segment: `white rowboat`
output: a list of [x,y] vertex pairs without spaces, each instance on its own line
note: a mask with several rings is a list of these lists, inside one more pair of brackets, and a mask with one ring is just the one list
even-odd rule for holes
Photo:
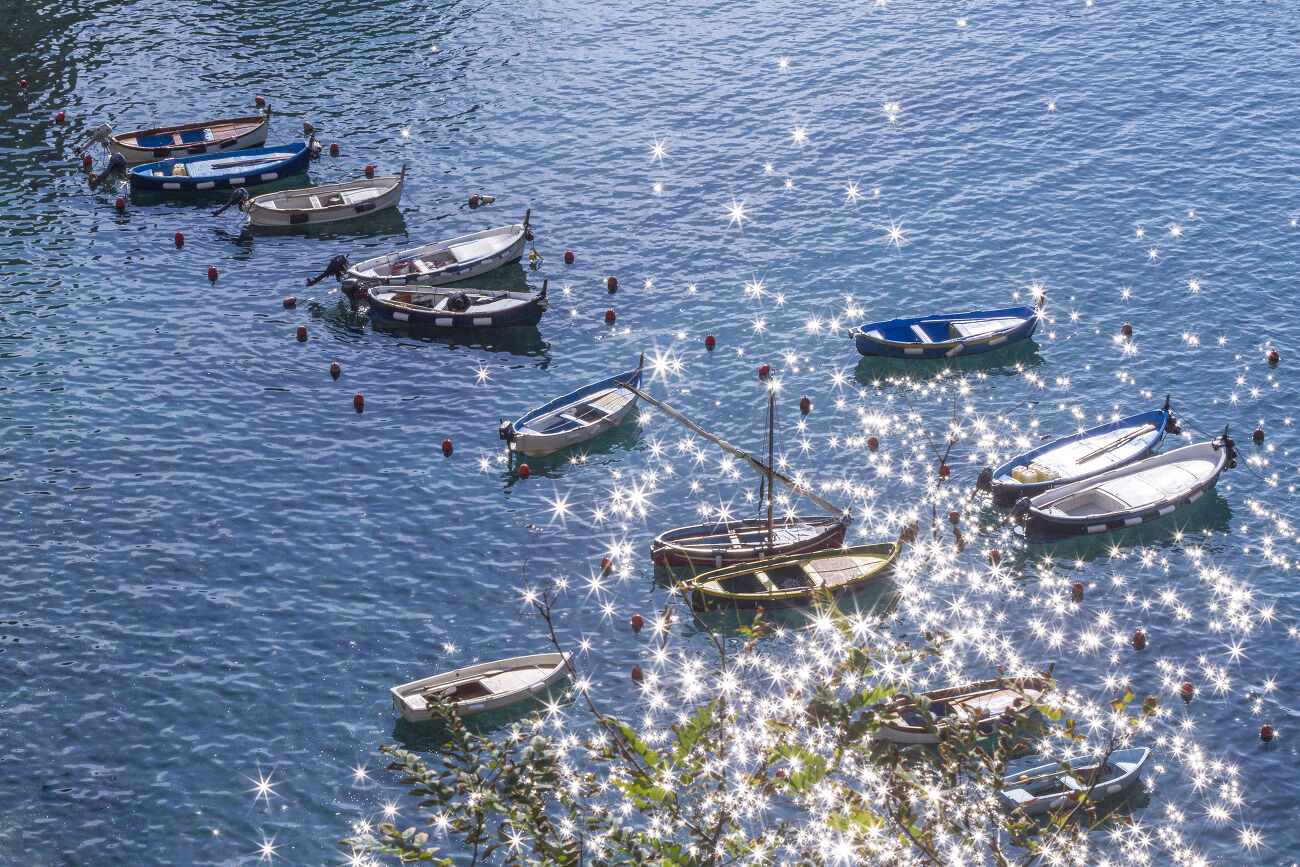
[[111,127],[105,123],[92,133],[91,140],[83,149],[84,154],[95,142],[105,142],[111,155],[121,155],[128,164],[144,163],[167,158],[231,152],[263,146],[268,136],[270,112],[269,108],[264,114],[151,128],[113,135]]
[[398,177],[368,178],[307,188],[278,191],[254,196],[239,207],[248,214],[251,224],[259,226],[293,226],[333,222],[355,218],[394,207],[399,203],[403,191],[405,171],[405,165]]
[[461,717],[503,708],[545,693],[568,674],[571,653],[554,652],[523,656],[483,663],[390,688],[394,706],[408,722],[419,723],[433,720],[432,707],[439,698],[449,700]]
[[1050,688],[1051,682],[1048,677],[1032,676],[1015,678],[998,678],[921,693],[930,700],[929,713],[934,719],[934,730],[927,726],[927,719],[918,706],[902,696],[890,703],[880,729],[872,737],[907,744],[937,744],[944,727],[952,725],[975,727],[982,736],[994,735],[1012,713],[1037,701]]
[[533,457],[543,457],[592,438],[617,426],[636,404],[636,395],[622,385],[639,386],[643,364],[643,354],[637,368],[578,389],[531,411],[514,422],[502,422],[499,431],[500,438],[506,441],[508,449]]
[[1086,794],[1090,801],[1098,802],[1118,795],[1140,778],[1141,771],[1149,757],[1148,748],[1132,748],[1113,751],[1103,765],[1094,756],[1067,760],[1068,771],[1058,762],[1037,766],[1004,778],[1000,797],[1006,807],[1032,816],[1071,807]]
[[400,251],[360,262],[348,269],[347,275],[365,284],[402,285],[440,285],[474,277],[519,260],[522,256],[526,241],[532,237],[527,214],[523,223],[493,228],[416,248]]

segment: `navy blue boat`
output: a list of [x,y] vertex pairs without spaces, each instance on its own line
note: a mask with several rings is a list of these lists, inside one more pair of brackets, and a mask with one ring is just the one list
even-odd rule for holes
[[167,191],[199,191],[248,187],[272,182],[306,172],[310,161],[318,149],[314,140],[310,143],[265,147],[222,153],[161,160],[137,166],[130,170],[128,177],[132,190]]
[[433,328],[478,329],[536,326],[549,305],[545,282],[540,293],[501,291],[472,288],[410,286],[406,287],[386,287],[349,279],[342,282],[341,289],[355,309],[363,297],[369,300],[368,313],[372,319],[385,319]]
[[983,353],[1030,337],[1037,328],[1042,302],[1040,297],[1039,307],[1022,307],[898,319],[866,324],[853,332],[857,349],[863,356],[881,356],[912,359],[940,359]]
[[1072,483],[1128,464],[1145,457],[1158,449],[1166,433],[1180,433],[1167,397],[1164,409],[1137,414],[1056,440],[1014,457],[995,469],[986,466],[981,472],[977,484],[980,489],[992,493],[994,505],[1010,509],[1021,497],[1032,497],[1049,489]]

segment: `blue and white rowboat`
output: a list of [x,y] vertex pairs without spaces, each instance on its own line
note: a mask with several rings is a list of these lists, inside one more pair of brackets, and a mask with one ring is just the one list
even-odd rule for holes
[[898,319],[866,324],[853,332],[857,349],[862,355],[914,359],[939,359],[984,353],[1030,337],[1036,329],[1040,320],[1042,300],[1040,296],[1039,308],[1022,307]]
[[1097,758],[1089,756],[1067,760],[1068,771],[1057,762],[1037,766],[1003,778],[1000,798],[1006,808],[1028,815],[1037,815],[1073,807],[1086,795],[1090,802],[1097,803],[1116,796],[1140,779],[1141,772],[1149,757],[1148,748],[1116,749],[1103,763]]
[[440,285],[474,277],[519,260],[522,256],[526,242],[532,239],[529,210],[521,224],[498,227],[366,260],[348,268],[347,275],[365,284],[379,284],[391,286]]
[[1180,433],[1167,399],[1164,409],[1134,415],[1059,439],[1014,457],[995,469],[988,466],[979,474],[978,487],[992,493],[994,505],[1009,509],[1021,497],[1028,497],[1120,467],[1147,456],[1158,449],[1166,433]]
[[270,183],[306,172],[316,146],[314,141],[309,144],[297,144],[258,148],[215,155],[204,155],[156,161],[131,168],[128,177],[132,190],[167,191],[198,191],[240,188]]
[[1224,435],[1212,441],[1194,444],[1136,462],[1120,468],[1017,501],[1011,514],[1024,527],[1027,541],[1043,541],[1115,531],[1157,519],[1197,500],[1215,485],[1223,470],[1235,466],[1236,449],[1225,428]]
[[502,422],[499,431],[500,438],[506,441],[508,449],[533,457],[543,457],[594,437],[617,426],[636,404],[636,394],[621,386],[625,383],[639,388],[644,360],[642,355],[637,368],[581,388],[532,410],[514,422]]

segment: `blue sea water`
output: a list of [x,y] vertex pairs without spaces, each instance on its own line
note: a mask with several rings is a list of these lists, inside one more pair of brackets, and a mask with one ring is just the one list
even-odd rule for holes
[[[536,618],[521,616],[520,577],[588,576],[607,550],[619,553],[619,580],[567,597],[560,623],[608,708],[633,717],[639,704],[625,672],[650,654],[625,622],[668,601],[645,554],[652,536],[722,504],[747,513],[756,480],[676,449],[684,432],[650,409],[577,459],[539,461],[526,481],[499,461],[498,420],[632,364],[640,351],[671,363],[651,388],[720,434],[757,448],[764,426],[758,364],[772,362],[781,380],[781,449],[793,465],[856,507],[853,541],[892,537],[924,494],[935,460],[893,377],[914,374],[906,399],[940,444],[955,413],[967,437],[952,451],[954,504],[992,452],[1103,417],[1153,408],[1166,395],[1203,431],[1232,426],[1245,459],[1203,504],[1139,535],[1030,553],[1003,527],[940,571],[918,579],[930,601],[904,608],[896,629],[919,633],[918,611],[996,631],[1012,649],[1101,700],[1119,682],[1156,692],[1191,678],[1201,691],[1160,723],[1146,824],[1179,835],[1159,845],[1224,864],[1297,862],[1297,628],[1294,290],[1300,241],[1300,60],[1293,5],[1245,2],[873,3],[320,3],[0,3],[0,487],[0,862],[31,864],[254,863],[268,839],[284,863],[333,863],[348,825],[397,795],[374,750],[399,738],[386,687],[445,667],[546,648]],[[312,166],[313,182],[408,170],[401,212],[311,233],[251,233],[214,199],[176,201],[88,188],[75,145],[102,120],[119,128],[251,112],[255,94],[274,106],[273,141],[297,140],[303,119],[343,151]],[[483,345],[375,328],[342,306],[334,281],[303,287],[335,254],[368,255],[517,220],[531,207],[541,263],[493,278],[512,285],[549,283],[553,306],[536,331]],[[1007,306],[1042,285],[1051,317],[1028,348],[948,367],[905,368],[858,358],[847,331],[860,321],[947,309]],[[1008,550],[1004,579],[992,579],[982,549]],[[1089,588],[1078,609],[1056,603],[1074,580]],[[1126,645],[1136,627],[1152,640],[1140,655]],[[493,194],[495,203],[471,212],[470,193]],[[1256,733],[1266,721],[1281,734],[1265,747]],[[972,673],[999,663],[972,649]],[[977,420],[999,437],[980,445]],[[815,409],[796,425],[802,394]]]

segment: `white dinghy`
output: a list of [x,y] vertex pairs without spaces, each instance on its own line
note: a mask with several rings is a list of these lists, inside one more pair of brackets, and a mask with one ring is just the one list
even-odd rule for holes
[[408,722],[416,723],[433,721],[432,707],[440,699],[448,700],[462,717],[503,708],[544,693],[568,675],[571,653],[553,652],[523,656],[483,663],[393,687],[391,691],[394,706]]
[[230,201],[213,215],[219,215],[232,205],[247,213],[252,225],[270,227],[299,226],[348,220],[394,207],[401,199],[406,169],[404,165],[400,175],[395,177],[367,178],[320,186],[271,192],[249,198],[245,189],[236,190]]
[[1117,796],[1140,778],[1141,771],[1150,756],[1148,748],[1131,748],[1113,751],[1104,763],[1093,757],[1076,758],[1065,762],[1069,769],[1063,768],[1061,761],[1030,768],[1017,775],[1004,777],[1000,797],[1006,808],[1028,815],[1037,815],[1073,806],[1085,796],[1094,803]]
[[1040,541],[1108,532],[1140,524],[1170,514],[1181,506],[1194,502],[1215,485],[1223,470],[1235,466],[1236,449],[1225,428],[1224,434],[1212,441],[1190,445],[1018,501],[1011,514],[1025,527],[1026,539]]
[[500,423],[499,437],[507,442],[507,450],[519,452],[534,458],[543,457],[592,438],[617,426],[636,404],[636,393],[622,386],[629,385],[634,388],[640,385],[644,359],[643,353],[635,369],[583,387],[534,409],[515,421]]
[[523,255],[525,243],[533,237],[529,224],[530,210],[522,223],[494,228],[362,261],[347,270],[347,275],[365,284],[402,285],[440,285],[474,277],[519,260]]

